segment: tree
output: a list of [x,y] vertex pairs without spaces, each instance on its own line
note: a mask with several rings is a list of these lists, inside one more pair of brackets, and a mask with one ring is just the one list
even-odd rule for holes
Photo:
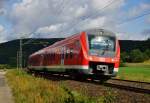
[[144,51],[145,55],[149,58],[147,59],[150,59],[150,49],[146,49],[145,53]]
[[130,53],[130,56],[131,62],[143,62],[145,60],[144,56],[145,58],[144,53],[143,53],[138,49],[134,49],[136,50],[132,50]]
[[128,62],[129,60],[129,54],[126,52],[122,52],[121,55],[121,61],[124,62]]

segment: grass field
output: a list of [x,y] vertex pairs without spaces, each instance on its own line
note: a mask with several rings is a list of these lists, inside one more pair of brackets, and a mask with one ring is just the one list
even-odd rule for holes
[[117,78],[131,80],[139,81],[150,82],[150,62],[148,61],[149,62],[139,63],[128,63],[124,64],[127,66],[123,67],[120,67],[119,72],[117,76]]
[[109,90],[108,93],[109,95],[104,96],[97,98],[93,98],[83,95],[83,94],[76,91],[72,91],[70,90],[65,86],[64,85],[54,81],[48,80],[45,79],[32,76],[23,71],[14,70],[11,70],[7,71],[6,75],[9,86],[11,87],[15,102],[16,103],[110,103],[114,101],[115,100],[113,95]]

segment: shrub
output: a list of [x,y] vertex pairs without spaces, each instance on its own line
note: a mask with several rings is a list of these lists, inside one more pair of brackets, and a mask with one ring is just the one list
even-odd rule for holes
[[124,64],[126,63],[121,60],[120,63],[120,67],[125,67],[126,65]]
[[146,49],[145,53],[144,51],[145,55],[149,58],[147,59],[150,59],[150,49]]
[[121,52],[120,57],[120,66],[123,62],[127,62],[129,59],[129,55],[125,52]]
[[136,50],[132,50],[130,54],[131,63],[132,62],[143,62],[145,60],[145,56],[144,53],[143,53],[138,49],[134,49]]
[[11,67],[9,65],[5,64],[0,64],[0,69],[9,69]]

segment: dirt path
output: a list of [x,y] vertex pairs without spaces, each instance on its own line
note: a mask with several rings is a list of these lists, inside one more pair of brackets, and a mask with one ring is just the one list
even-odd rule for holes
[[0,103],[14,103],[12,97],[11,91],[7,84],[6,83],[5,76],[5,72],[4,71],[0,71]]

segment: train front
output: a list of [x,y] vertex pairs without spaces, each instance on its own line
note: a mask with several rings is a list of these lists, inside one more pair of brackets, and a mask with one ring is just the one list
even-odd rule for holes
[[101,29],[97,29],[99,30],[90,30],[86,32],[87,44],[87,56],[89,67],[89,71],[91,74],[101,76],[105,76],[109,77],[116,76],[117,73],[119,68],[120,58],[120,48],[118,40],[116,38],[115,34],[112,34],[114,33]]

